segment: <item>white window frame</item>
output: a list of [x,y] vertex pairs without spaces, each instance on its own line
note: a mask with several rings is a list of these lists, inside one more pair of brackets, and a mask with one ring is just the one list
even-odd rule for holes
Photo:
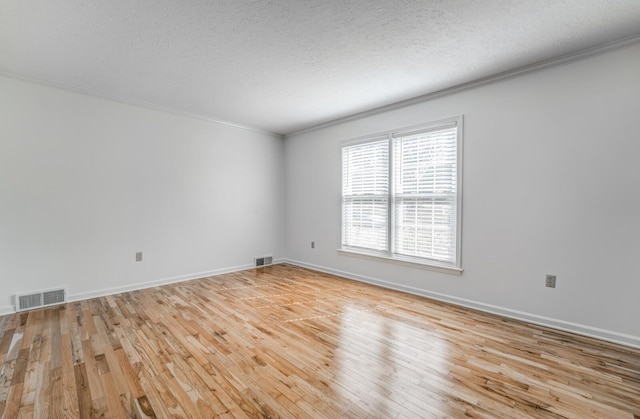
[[[352,139],[341,142],[340,149],[341,172],[342,172],[343,148],[378,141],[387,137],[389,149],[389,171],[387,237],[387,248],[384,252],[343,246],[344,241],[342,236],[344,227],[342,218],[343,204],[343,181],[345,173],[341,173],[340,186],[341,195],[340,204],[340,240],[338,254],[389,262],[401,265],[422,268],[450,274],[460,275],[462,271],[462,203],[463,141],[463,115],[448,118],[423,124],[386,131]],[[393,242],[394,238],[394,183],[393,179],[394,173],[394,138],[405,136],[413,133],[445,129],[453,126],[457,128],[456,183],[456,226],[455,261],[451,263],[428,258],[397,255],[393,253],[394,246]]]

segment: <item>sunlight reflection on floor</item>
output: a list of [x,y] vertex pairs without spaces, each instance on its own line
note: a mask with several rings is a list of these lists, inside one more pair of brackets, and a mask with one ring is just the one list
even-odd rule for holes
[[[447,401],[431,389],[428,383],[422,382],[423,370],[428,370],[430,376],[440,377],[444,381],[448,380],[449,365],[448,356],[448,342],[438,336],[438,332],[423,329],[387,317],[378,310],[366,310],[350,305],[345,305],[341,317],[340,338],[341,346],[336,349],[337,381],[341,387],[340,392],[342,396],[368,408],[371,413],[377,416],[392,417],[418,414],[409,410],[411,405],[417,404],[439,415],[448,414]],[[423,389],[420,399],[416,399],[415,394],[416,385]],[[411,348],[421,348],[420,352]]]

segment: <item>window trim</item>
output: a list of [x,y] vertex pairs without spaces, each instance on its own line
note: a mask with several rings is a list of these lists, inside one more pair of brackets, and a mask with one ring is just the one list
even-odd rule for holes
[[383,255],[377,252],[370,252],[362,250],[340,248],[336,249],[339,255],[359,258],[396,264],[397,265],[423,269],[460,276],[464,270],[462,267],[455,267],[448,264],[439,264],[435,261],[428,260],[428,263],[423,259],[407,257],[394,257]]
[[[463,166],[464,120],[463,115],[456,116],[426,123],[380,132],[341,141],[339,149],[341,166],[340,187],[341,194],[340,205],[340,228],[338,254],[348,256],[354,256],[383,261],[406,266],[422,268],[450,274],[459,275],[463,272],[462,263],[462,224]],[[451,263],[425,258],[397,255],[393,254],[393,242],[394,238],[392,222],[394,215],[394,184],[392,177],[394,168],[391,159],[394,139],[413,134],[444,129],[457,127],[457,152],[456,158],[457,186],[456,203],[457,207],[456,222],[456,261]],[[390,161],[389,168],[389,185],[388,220],[389,226],[387,230],[388,249],[384,251],[377,251],[353,247],[343,247],[343,237],[342,212],[343,208],[342,195],[342,184],[344,177],[342,170],[342,154],[345,147],[357,145],[381,140],[388,139]]]

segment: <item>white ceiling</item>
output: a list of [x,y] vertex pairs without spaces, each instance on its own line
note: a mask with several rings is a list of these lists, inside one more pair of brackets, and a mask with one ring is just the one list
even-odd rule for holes
[[281,134],[289,133],[340,118],[616,40],[640,35],[640,0],[350,0],[189,0],[28,0],[0,0],[0,72],[77,89],[96,94],[197,115]]

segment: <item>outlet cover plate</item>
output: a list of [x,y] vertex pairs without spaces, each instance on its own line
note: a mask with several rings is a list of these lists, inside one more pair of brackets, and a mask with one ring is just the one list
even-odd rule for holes
[[546,287],[555,288],[556,286],[556,276],[547,274],[546,276],[545,285]]

